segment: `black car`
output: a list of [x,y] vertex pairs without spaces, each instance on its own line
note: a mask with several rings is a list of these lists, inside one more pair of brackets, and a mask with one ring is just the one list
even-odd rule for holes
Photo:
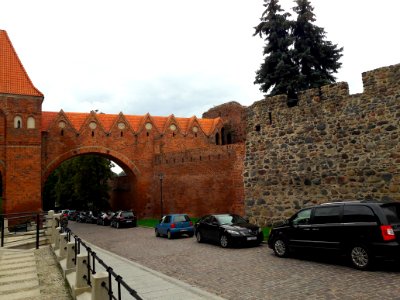
[[86,214],[88,214],[84,211],[80,211],[76,216],[75,220],[76,222],[85,223],[86,221]]
[[137,218],[133,211],[119,211],[115,213],[115,214],[111,219],[111,227],[119,228],[122,227],[136,227],[137,225]]
[[355,268],[362,269],[368,269],[375,258],[396,259],[400,258],[400,203],[384,203],[376,201],[351,201],[343,202],[328,203],[303,209],[299,211],[283,224],[272,229],[268,240],[269,247],[273,249],[276,255],[280,257],[288,256],[291,251],[303,249],[308,251],[316,249],[320,252],[334,252],[347,255]]
[[239,215],[231,214],[216,214],[212,215],[206,215],[196,222],[195,227],[195,232],[196,238],[199,243],[207,240],[219,243],[224,248],[237,244],[250,244],[259,245],[263,240],[263,233],[260,227],[257,226],[250,223]]
[[109,225],[111,224],[111,220],[115,213],[110,211],[106,212],[101,212],[98,217],[97,220],[97,224],[105,226],[105,225]]

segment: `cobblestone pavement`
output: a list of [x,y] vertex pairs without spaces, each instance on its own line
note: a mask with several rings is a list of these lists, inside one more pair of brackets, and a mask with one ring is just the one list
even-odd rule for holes
[[163,238],[155,238],[153,228],[134,228],[118,229],[89,224],[82,224],[70,222],[69,226],[75,234],[88,241],[105,249],[132,260],[145,266],[186,282],[228,299],[378,299],[400,299],[400,267],[387,264],[378,267],[375,271],[365,272],[354,270],[341,260],[324,258],[317,259],[313,258],[304,259],[299,257],[283,259],[275,257],[270,249],[265,244],[258,247],[246,248],[223,249],[215,245],[197,243],[195,238],[181,238],[170,240]]

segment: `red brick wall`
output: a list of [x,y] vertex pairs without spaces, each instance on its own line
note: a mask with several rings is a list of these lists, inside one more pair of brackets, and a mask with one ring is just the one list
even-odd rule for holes
[[[124,190],[116,189],[112,196],[112,208],[117,209],[133,209],[142,217],[158,217],[160,213],[160,184],[158,173],[164,173],[163,187],[164,201],[164,212],[187,212],[194,217],[213,212],[234,212],[243,214],[244,210],[243,204],[244,192],[242,181],[244,148],[244,143],[220,146],[215,144],[215,134],[221,131],[223,124],[218,122],[213,134],[207,136],[201,130],[196,133],[190,130],[173,132],[169,130],[162,132],[156,130],[135,132],[128,127],[123,132],[115,126],[106,131],[94,113],[90,114],[79,129],[69,123],[64,113],[60,112],[48,127],[47,131],[41,132],[41,97],[1,96],[0,101],[0,170],[3,176],[4,200],[5,212],[35,211],[42,208],[41,191],[46,179],[63,161],[79,155],[96,154],[109,158],[121,166],[127,174]],[[26,123],[29,116],[35,117],[36,129],[26,129]],[[14,128],[14,115],[22,116],[22,128]],[[63,129],[59,127],[59,120],[67,121],[67,126]],[[94,120],[98,125],[95,129],[91,129],[88,124]]]
[[[41,199],[41,135],[40,131],[41,117],[41,109],[42,97],[0,95],[0,150],[1,168],[3,183],[3,209],[5,213],[23,211],[35,211],[40,210],[42,206]],[[35,129],[27,129],[27,121],[28,117],[34,117],[35,121]],[[14,117],[18,115],[22,118],[21,128],[14,128]]]

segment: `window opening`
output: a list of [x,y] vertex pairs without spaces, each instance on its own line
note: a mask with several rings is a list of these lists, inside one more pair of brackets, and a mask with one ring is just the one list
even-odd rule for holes
[[122,138],[123,136],[123,132],[121,130],[120,135]]
[[22,118],[20,116],[16,116],[14,119],[14,128],[21,128],[22,126]]
[[270,112],[268,113],[269,117],[269,124],[272,125],[272,113]]
[[260,132],[261,128],[262,127],[258,124],[258,126],[257,124],[255,128],[256,132]]
[[219,145],[219,133],[216,133],[215,138],[215,144],[218,145]]
[[94,137],[94,131],[92,131],[91,136]]
[[30,129],[34,129],[35,127],[35,119],[32,117],[28,117],[27,122],[27,128]]
[[61,131],[61,136],[64,136],[64,132],[62,128]]
[[231,133],[228,133],[227,136],[227,144],[232,144],[232,137]]
[[223,126],[221,129],[221,144],[224,145],[225,145],[225,130]]

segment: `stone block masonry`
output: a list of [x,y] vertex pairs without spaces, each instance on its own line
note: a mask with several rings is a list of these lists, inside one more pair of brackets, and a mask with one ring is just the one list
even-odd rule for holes
[[400,148],[399,144],[400,124],[400,64],[362,73],[364,93],[349,95],[347,83],[339,83],[305,91],[299,95],[298,106],[290,108],[286,106],[286,96],[269,97],[255,103],[246,109],[247,125],[244,166],[245,211],[250,220],[261,225],[268,225],[288,217],[300,208],[314,204],[333,201],[369,199],[400,201]]

